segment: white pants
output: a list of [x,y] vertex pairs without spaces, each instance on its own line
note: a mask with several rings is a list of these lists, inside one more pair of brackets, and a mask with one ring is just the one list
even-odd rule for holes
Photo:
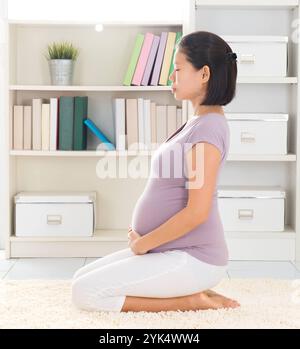
[[178,250],[171,250],[163,252],[153,253],[149,253],[142,255],[135,255],[129,247],[101,258],[79,269],[74,275],[72,283],[72,301],[74,305],[82,309],[93,311],[113,311],[120,312],[127,296],[158,298],[166,298],[184,296],[203,291],[216,286],[219,282],[226,274],[227,266],[217,266],[205,263],[188,254],[184,251]]

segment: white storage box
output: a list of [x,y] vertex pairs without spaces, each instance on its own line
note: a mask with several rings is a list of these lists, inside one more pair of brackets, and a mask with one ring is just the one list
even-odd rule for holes
[[62,236],[92,236],[96,225],[95,214],[96,196],[96,192],[20,192],[15,197],[15,236],[53,236],[57,237]]
[[288,59],[287,54],[288,36],[221,36],[230,46],[237,55],[237,60],[238,76],[280,76],[282,77],[287,76],[287,65]]
[[284,231],[285,199],[285,192],[279,187],[271,187],[267,188],[263,187],[249,187],[241,186],[237,187],[227,186],[220,186],[218,189],[218,200],[219,210],[223,225],[225,231]]
[[230,130],[230,141],[229,154],[271,154],[282,155],[287,154],[287,130],[288,114],[250,114],[226,113],[226,116]]

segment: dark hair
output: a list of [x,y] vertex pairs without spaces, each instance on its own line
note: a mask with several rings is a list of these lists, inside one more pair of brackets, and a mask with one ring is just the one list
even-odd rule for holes
[[208,82],[207,94],[201,104],[204,105],[226,105],[234,98],[236,89],[237,66],[236,61],[236,55],[225,41],[217,35],[206,31],[197,31],[183,36],[178,45],[178,50],[184,54],[189,62],[193,65],[195,69],[200,70],[205,65],[209,66],[210,70],[210,78]]

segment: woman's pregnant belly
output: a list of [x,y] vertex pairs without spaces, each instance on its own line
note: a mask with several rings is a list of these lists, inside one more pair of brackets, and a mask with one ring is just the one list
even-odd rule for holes
[[140,235],[144,235],[150,232],[158,227],[165,222],[174,215],[185,207],[186,203],[186,198],[178,196],[178,193],[173,193],[173,195],[170,195],[170,191],[167,196],[162,192],[150,190],[145,190],[141,196],[136,203],[133,211],[131,225],[132,229],[139,233]]
[[[132,229],[142,236],[149,233],[163,224],[178,212],[186,207],[187,199],[187,194],[184,188],[168,188],[165,192],[164,188],[159,187],[158,189],[148,186],[136,203],[133,212],[131,224]],[[202,246],[215,245],[219,239],[222,239],[223,229],[218,210],[216,201],[213,200],[212,208],[209,216],[207,220],[179,238],[155,248],[155,251],[162,251],[175,248],[198,247]]]

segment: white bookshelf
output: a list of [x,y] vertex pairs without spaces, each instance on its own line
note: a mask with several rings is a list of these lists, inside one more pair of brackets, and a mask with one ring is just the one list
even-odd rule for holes
[[[147,178],[98,178],[96,171],[98,162],[104,157],[111,161],[131,160],[140,157],[144,164],[149,168],[152,151],[99,151],[93,137],[88,138],[88,151],[17,151],[11,149],[11,106],[15,104],[29,105],[33,97],[48,99],[52,97],[77,95],[88,96],[89,118],[93,119],[114,143],[113,98],[148,98],[160,105],[176,105],[183,108],[183,113],[187,113],[185,102],[178,102],[173,97],[170,86],[122,86],[123,81],[134,45],[137,34],[149,32],[160,35],[162,31],[179,31],[186,32],[186,21],[179,22],[169,22],[128,23],[114,22],[104,23],[104,32],[98,32],[94,29],[97,23],[81,22],[26,21],[8,21],[8,57],[9,79],[7,83],[8,98],[6,130],[8,137],[6,145],[7,166],[6,195],[5,206],[9,212],[6,221],[6,257],[27,257],[34,256],[47,257],[101,256],[127,246],[127,230],[135,203],[143,191]],[[55,190],[71,190],[97,191],[96,217],[97,229],[94,236],[81,239],[75,238],[31,238],[25,239],[14,236],[14,207],[13,200],[15,193],[22,191]],[[59,39],[69,40],[80,48],[80,54],[76,63],[74,73],[74,84],[70,86],[51,86],[47,61],[43,55],[48,43]]]
[[[96,174],[97,163],[105,156],[111,161],[140,157],[145,165],[150,165],[152,151],[96,151],[96,144],[88,143],[88,151],[23,151],[11,150],[11,138],[10,107],[15,104],[26,104],[33,98],[46,98],[76,95],[88,96],[91,116],[114,142],[112,103],[113,98],[148,98],[159,104],[177,105],[182,108],[184,117],[188,117],[190,110],[188,103],[174,100],[170,86],[138,87],[121,85],[126,71],[137,33],[150,31],[158,34],[164,31],[182,31],[184,35],[195,30],[209,30],[221,35],[286,35],[291,36],[291,20],[299,17],[298,1],[292,0],[255,1],[227,0],[188,0],[186,4],[186,14],[181,23],[154,22],[142,23],[104,23],[104,32],[97,32],[93,29],[96,23],[83,22],[23,21],[11,21],[7,23],[8,32],[7,61],[9,76],[7,83],[7,104],[4,134],[6,141],[1,164],[4,164],[1,201],[5,209],[3,217],[4,221],[6,257],[99,257],[127,246],[127,230],[135,203],[144,189],[147,178],[98,178]],[[225,110],[229,112],[288,112],[291,120],[289,128],[289,151],[287,155],[230,155],[220,181],[220,185],[280,185],[287,190],[286,213],[286,229],[282,232],[226,232],[226,238],[229,246],[231,259],[289,260],[300,259],[300,229],[297,211],[299,204],[299,162],[296,156],[299,145],[299,135],[297,100],[299,95],[298,86],[298,44],[290,45],[288,77],[250,77],[238,79],[238,96]],[[34,191],[71,190],[97,191],[97,228],[93,237],[30,237],[22,238],[14,236],[14,210],[13,199],[15,194],[21,191]],[[51,86],[47,62],[41,54],[47,43],[63,37],[81,48],[81,53],[75,66],[74,86]],[[257,19],[255,28],[241,30],[242,25],[250,20],[252,15]],[[270,18],[274,17],[283,19],[278,23]],[[263,15],[267,19],[262,22]]]

